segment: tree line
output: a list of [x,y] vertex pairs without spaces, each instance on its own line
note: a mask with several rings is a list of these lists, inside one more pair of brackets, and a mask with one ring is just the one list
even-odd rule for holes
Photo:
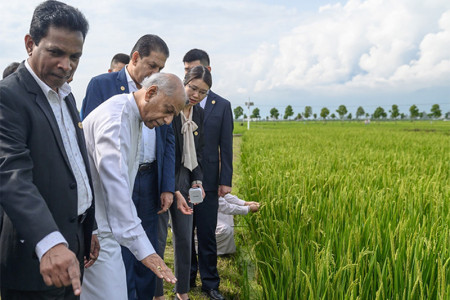
[[[311,106],[305,106],[304,111],[298,113],[294,120],[310,119],[312,117],[315,121],[319,117],[324,120],[329,119],[335,119],[338,117],[342,120],[346,119],[348,120],[365,118],[366,119],[388,119],[388,113],[380,106],[376,108],[374,112],[370,115],[361,105],[357,108],[355,117],[353,117],[352,113],[349,113],[345,105],[340,105],[336,111],[330,114],[330,110],[324,106],[321,110],[319,116],[315,112],[314,114]],[[430,118],[437,119],[441,117],[442,113],[439,104],[432,105],[430,113],[424,112],[426,111],[419,112],[419,108],[415,105],[412,105],[409,109],[410,114],[408,115],[400,113],[398,105],[393,104],[390,110],[389,109],[390,118],[395,120],[400,119],[419,119]],[[244,110],[240,105],[233,110],[236,121],[242,117],[247,120],[247,116],[244,112]],[[288,105],[285,109],[284,115],[281,117],[285,120],[289,120],[294,114],[292,106]],[[274,107],[270,111],[270,116],[267,116],[266,119],[278,120],[280,116],[278,109]],[[259,107],[254,108],[250,117],[252,119],[261,119]],[[445,118],[450,118],[450,112],[446,112]]]

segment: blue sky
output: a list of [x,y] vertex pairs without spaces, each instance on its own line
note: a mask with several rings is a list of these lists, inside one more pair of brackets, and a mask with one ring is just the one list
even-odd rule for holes
[[[354,116],[359,105],[372,114],[377,106],[383,106],[387,112],[393,104],[399,105],[401,111],[407,113],[411,104],[416,104],[420,110],[429,112],[432,104],[439,104],[443,112],[450,111],[450,17],[450,0],[424,0],[274,1],[178,1],[170,0],[152,1],[80,0],[66,2],[80,9],[90,21],[90,28],[79,67],[71,84],[79,108],[90,78],[107,71],[111,57],[118,52],[129,53],[136,40],[147,32],[157,34],[165,40],[171,52],[164,71],[183,76],[182,56],[191,48],[202,48],[210,54],[213,79],[213,90],[231,101],[233,108],[251,99],[264,118],[274,106],[282,113],[287,105],[293,105],[295,115],[308,105],[313,107],[313,112],[319,114],[322,107],[328,107],[332,113],[343,103]],[[11,61],[22,61],[26,56],[23,39],[28,30],[33,10],[41,1],[27,0],[1,1],[0,67],[2,71]]]

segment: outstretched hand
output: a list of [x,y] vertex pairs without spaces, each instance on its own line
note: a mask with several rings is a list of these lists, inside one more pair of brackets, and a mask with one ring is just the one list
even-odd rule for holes
[[155,273],[157,277],[163,279],[167,282],[173,284],[175,284],[177,280],[173,274],[170,268],[168,268],[160,256],[155,253],[146,257],[141,261],[144,265]]
[[181,211],[182,213],[186,215],[190,215],[193,213],[193,209],[188,205],[185,199],[182,194],[178,191],[175,194],[177,205],[177,209]]
[[249,206],[249,210],[252,212],[257,212],[259,210],[260,206],[261,205],[257,202],[256,202],[250,201],[252,202],[245,202],[244,206]]

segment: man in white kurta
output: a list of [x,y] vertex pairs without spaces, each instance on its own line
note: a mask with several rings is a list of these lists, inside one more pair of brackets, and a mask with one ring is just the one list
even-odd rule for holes
[[249,213],[258,211],[259,207],[259,203],[255,202],[247,202],[238,198],[238,197],[229,193],[223,197],[219,197],[219,205],[218,210],[217,225],[215,233],[216,234],[217,252],[218,255],[230,254],[236,252],[236,248],[234,240],[234,224],[233,215],[245,215]]
[[[92,175],[96,205],[96,218],[101,249],[96,263],[85,271],[81,299],[127,299],[126,275],[121,253],[120,244],[126,247],[159,277],[173,283],[175,279],[171,271],[156,253],[143,228],[132,199],[132,193],[139,162],[139,152],[143,122],[151,128],[165,124],[170,124],[173,118],[183,107],[186,99],[183,86],[179,78],[171,74],[157,73],[142,82],[143,88],[134,93],[116,95],[103,103],[88,115],[83,124]],[[173,88],[169,91],[164,91],[162,81],[169,80],[163,85]]]

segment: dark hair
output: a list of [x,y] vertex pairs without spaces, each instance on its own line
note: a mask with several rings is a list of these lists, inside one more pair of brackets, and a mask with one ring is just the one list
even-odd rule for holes
[[149,56],[152,51],[157,52],[163,53],[168,59],[169,55],[169,50],[167,45],[159,36],[151,34],[149,34],[142,36],[136,43],[131,51],[130,58],[136,50],[138,52],[141,58]]
[[192,62],[198,60],[199,60],[202,65],[206,67],[209,66],[210,66],[210,60],[208,54],[204,50],[198,49],[191,49],[191,50],[187,52],[183,58],[183,63],[186,62]]
[[20,64],[17,62],[13,62],[4,69],[3,74],[3,79],[15,72]]
[[199,65],[189,70],[185,76],[183,84],[186,85],[190,82],[195,79],[200,79],[202,80],[207,84],[210,89],[212,85],[212,77],[210,71],[205,67],[201,65]]
[[38,45],[41,39],[47,35],[50,25],[59,28],[64,28],[73,31],[80,31],[85,39],[89,28],[88,22],[82,13],[78,9],[61,2],[53,0],[48,0],[37,6],[33,14],[29,32],[35,44]]
[[121,63],[126,64],[128,64],[130,60],[130,56],[126,54],[122,53],[115,54],[111,61],[111,66],[113,66],[113,64]]

